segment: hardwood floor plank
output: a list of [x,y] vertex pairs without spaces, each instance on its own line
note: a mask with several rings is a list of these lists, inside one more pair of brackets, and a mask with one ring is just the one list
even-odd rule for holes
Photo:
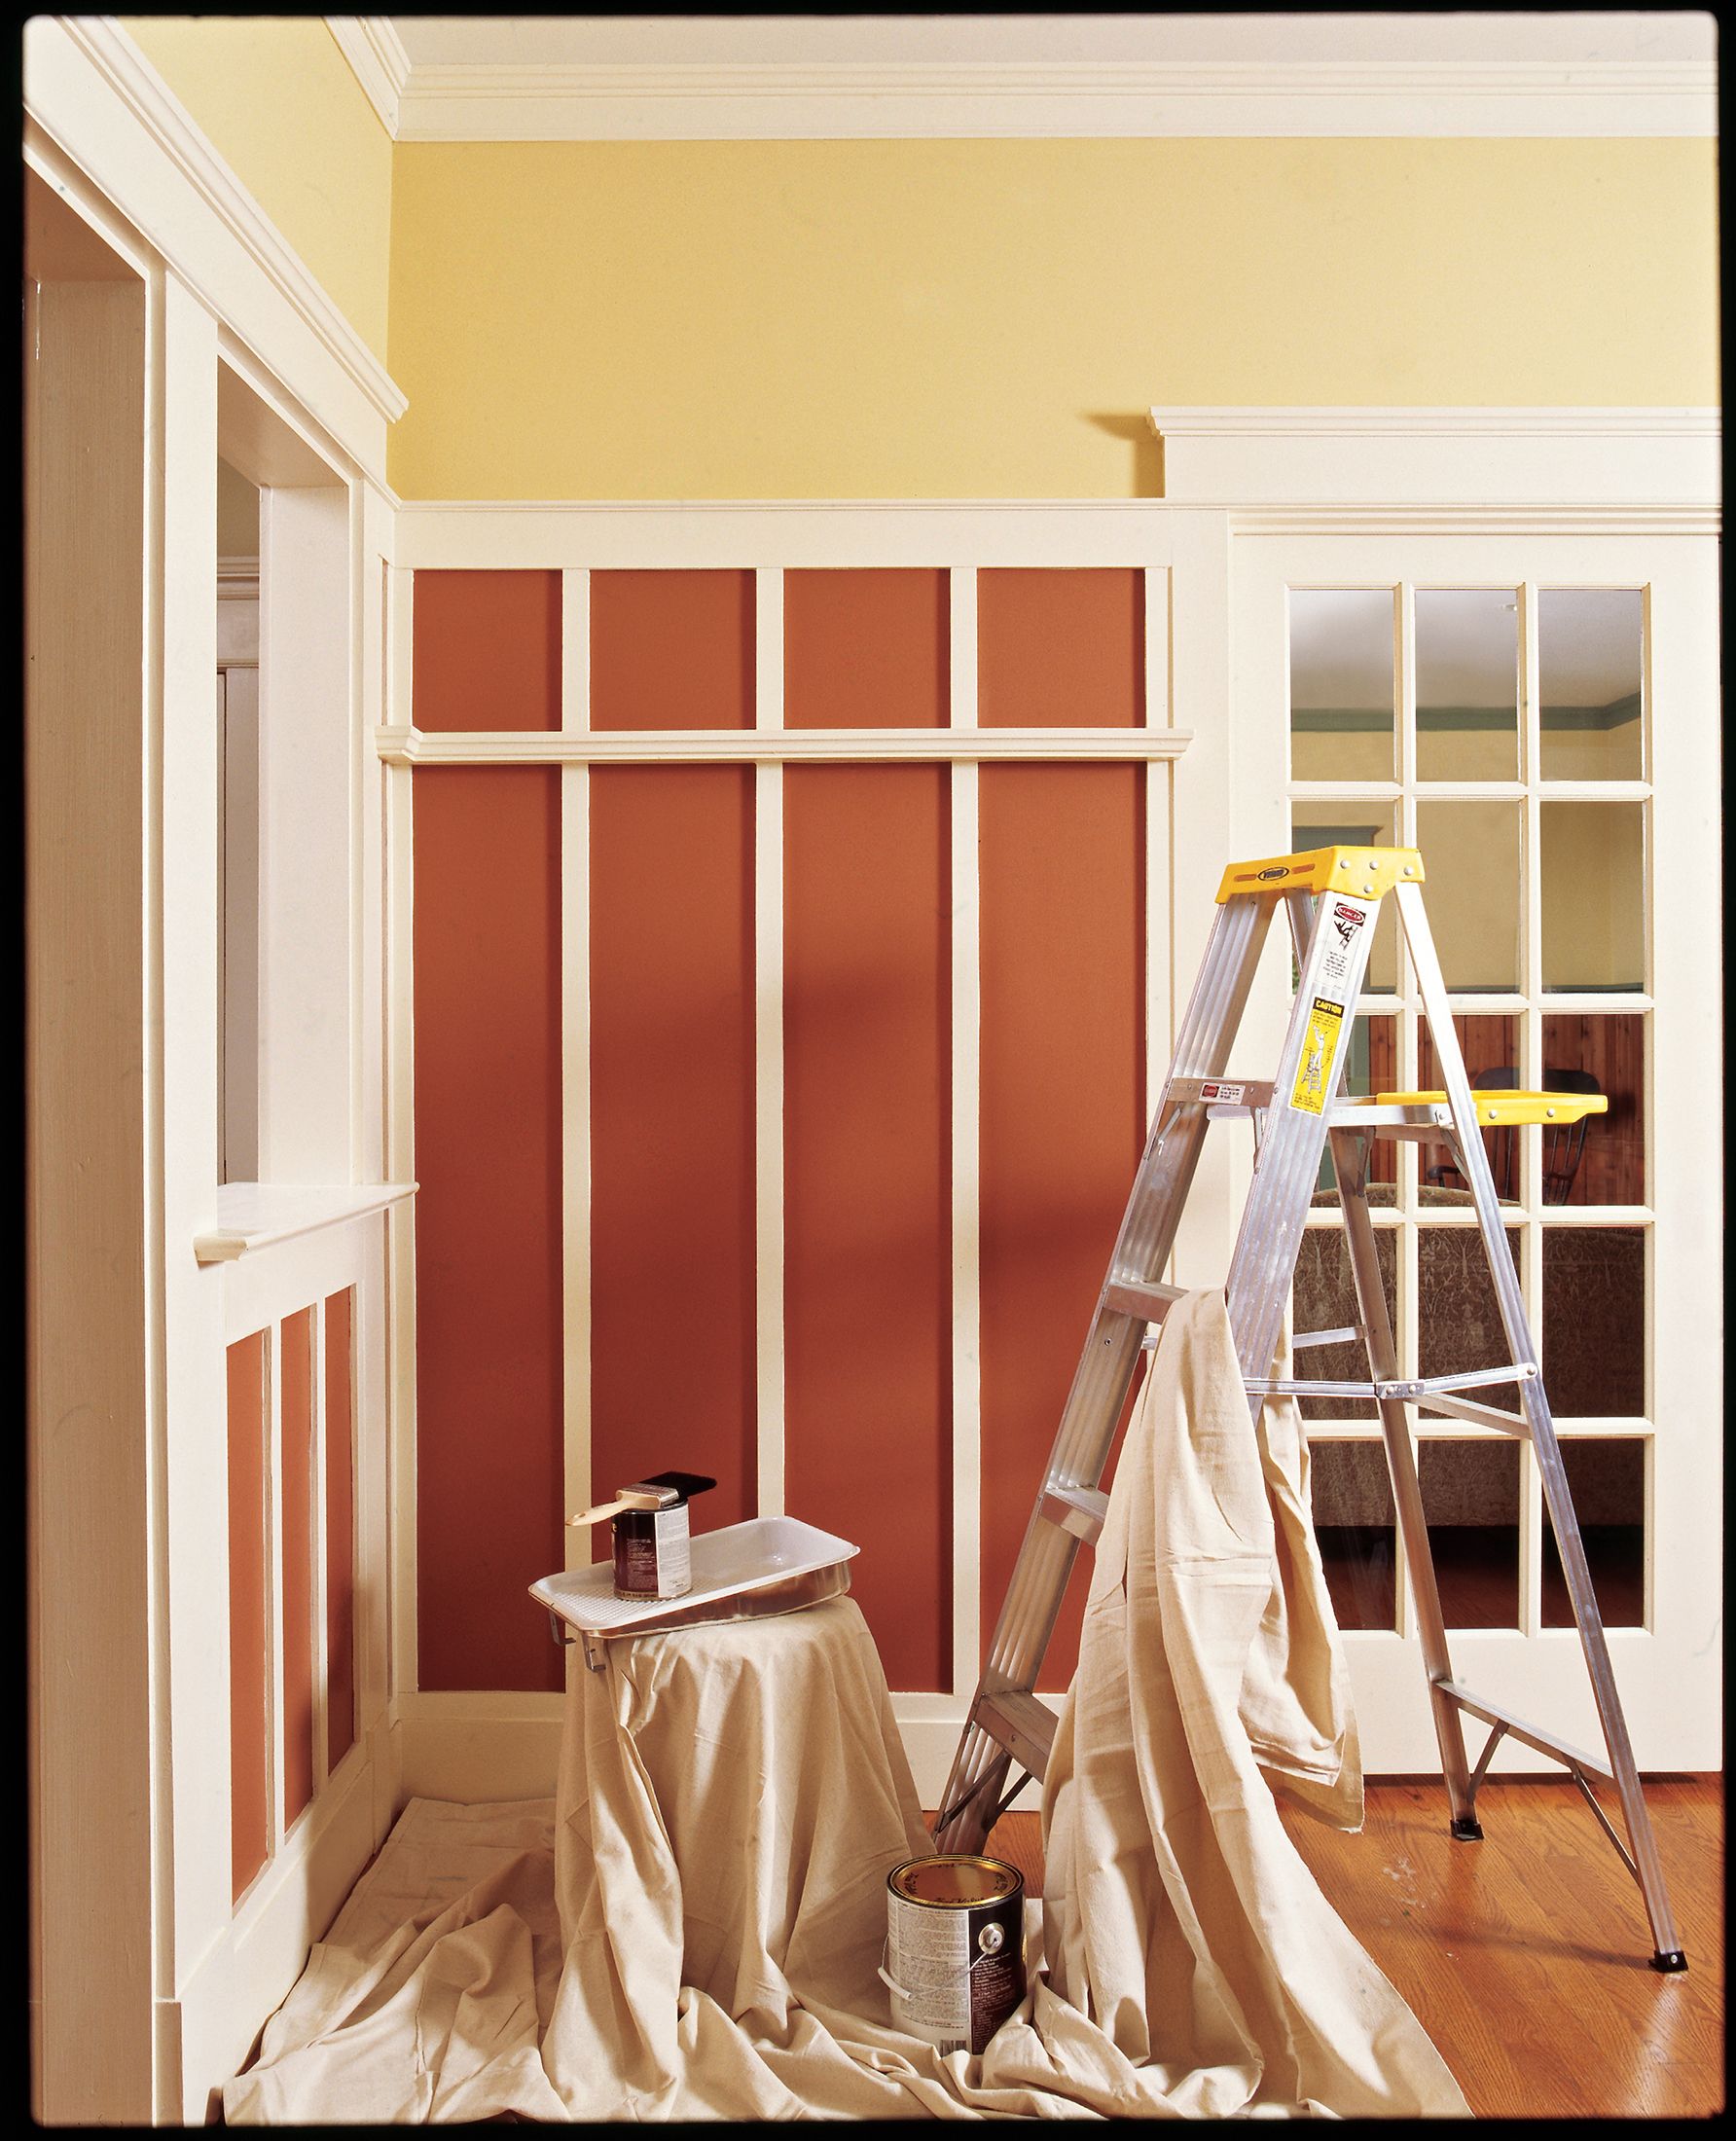
[[[1570,1782],[1552,1778],[1487,1781],[1477,1802],[1486,1840],[1460,1844],[1449,1835],[1444,1789],[1437,1780],[1393,1780],[1368,1785],[1364,1831],[1346,1836],[1286,1808],[1285,1828],[1330,1902],[1428,2028],[1479,2117],[1706,2117],[1723,2109],[1722,1778],[1677,1777],[1648,1780],[1646,1794],[1689,1970],[1669,1977],[1650,1970],[1651,1938],[1637,1888]],[[1040,1817],[1023,1812],[1002,1817],[987,1848],[1020,1867],[1031,1896],[1042,1893]]]

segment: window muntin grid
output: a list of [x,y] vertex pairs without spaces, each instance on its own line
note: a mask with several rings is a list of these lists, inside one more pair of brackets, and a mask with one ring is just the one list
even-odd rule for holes
[[[1320,845],[1337,827],[1379,826],[1375,838],[1419,847],[1429,869],[1429,833],[1454,823],[1448,806],[1484,815],[1459,820],[1501,829],[1492,860],[1513,891],[1510,967],[1505,927],[1480,963],[1446,961],[1438,887],[1457,873],[1432,869],[1424,895],[1462,1041],[1467,1021],[1511,1020],[1518,1082],[1534,1087],[1562,1063],[1571,1023],[1616,1037],[1635,1073],[1624,1103],[1624,1164],[1599,1170],[1593,1194],[1551,1203],[1540,1125],[1518,1130],[1502,1215],[1533,1330],[1549,1379],[1550,1305],[1561,1323],[1563,1258],[1549,1248],[1561,1230],[1581,1229],[1587,1239],[1561,1248],[1589,1251],[1593,1232],[1619,1239],[1628,1287],[1637,1262],[1640,1362],[1622,1362],[1620,1409],[1558,1414],[1562,1441],[1637,1439],[1648,1481],[1653,1464],[1651,1321],[1654,1214],[1646,1199],[1651,1141],[1651,799],[1649,592],[1646,588],[1356,581],[1288,583],[1288,617],[1310,596],[1316,674],[1331,672],[1318,625],[1332,612],[1320,596],[1360,596],[1364,624],[1377,595],[1391,599],[1396,697],[1392,778],[1367,773],[1369,739],[1353,730],[1351,748],[1336,756],[1322,720],[1291,721],[1288,804],[1295,846]],[[1425,1177],[1446,1154],[1402,1143],[1369,1203],[1384,1255],[1391,1235],[1394,1337],[1402,1375],[1427,1373],[1420,1287],[1425,1233],[1475,1226],[1474,1211],[1436,1205]],[[1545,954],[1546,860],[1574,851],[1562,832],[1593,833],[1576,844],[1581,885],[1596,882],[1582,857],[1601,832],[1618,827],[1609,849],[1616,924],[1604,968],[1567,965]],[[1606,732],[1543,727],[1542,629],[1549,625],[1552,694],[1586,696],[1570,651],[1572,625],[1625,619],[1634,625],[1632,705],[1612,708]],[[1408,959],[1372,964],[1357,1014],[1394,1029],[1395,1085],[1402,1090],[1427,1082],[1428,1036]],[[1546,1519],[1534,1453],[1522,1442],[1518,1499],[1520,1630],[1534,1635],[1545,1626]],[[1435,637],[1424,660],[1424,719],[1419,723],[1419,613],[1427,634],[1458,616],[1478,618],[1486,639],[1480,661],[1452,666]],[[1467,703],[1490,702],[1466,748],[1444,746],[1435,714],[1456,678]],[[1369,1440],[1369,1408],[1344,1403],[1337,1417],[1307,1420],[1311,1443]],[[1509,603],[1516,653],[1516,722],[1508,733],[1499,707],[1500,631]],[[1412,1414],[1415,1441],[1502,1442],[1494,1432]],[[1399,1580],[1394,1602],[1397,1632],[1412,1627],[1408,1582]],[[1311,1230],[1339,1225],[1323,1196],[1306,1221]],[[1646,1595],[1652,1593],[1650,1492],[1646,1498]],[[1587,1376],[1578,1374],[1568,1392],[1583,1404]],[[1553,1331],[1558,1359],[1574,1333]],[[1466,1057],[1467,1072],[1495,1069]],[[1316,1357],[1300,1372],[1325,1374]]]

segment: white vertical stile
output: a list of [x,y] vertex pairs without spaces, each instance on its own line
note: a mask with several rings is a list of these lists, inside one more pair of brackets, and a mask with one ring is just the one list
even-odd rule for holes
[[272,1320],[266,1336],[267,1402],[264,1413],[265,1449],[262,1475],[264,1484],[263,1540],[269,1603],[265,1671],[267,1695],[266,1712],[269,1751],[266,1774],[269,1803],[267,1813],[268,1858],[279,1851],[285,1834],[286,1772],[286,1742],[282,1676],[284,1625],[282,1507],[282,1370],[284,1348],[282,1320]]
[[[757,1515],[778,1515],[785,1510],[784,1279],[783,803],[781,765],[760,764],[754,773],[754,991]],[[755,571],[755,728],[779,733],[784,727],[783,569],[763,566]]]
[[347,1115],[347,1180],[360,1181],[370,1179],[365,1128],[368,1111],[365,1034],[367,999],[366,975],[368,909],[364,889],[366,859],[364,810],[369,778],[374,772],[364,667],[365,635],[362,625],[368,604],[368,574],[366,487],[359,479],[347,483],[350,629],[347,635],[349,714],[345,759],[347,814],[347,910],[349,1086]]
[[[953,1692],[967,1702],[978,1681],[981,1650],[981,1505],[980,1091],[980,767],[958,760],[951,773],[951,1021],[952,1529]],[[949,724],[956,729],[975,726],[977,715],[977,596],[975,568],[956,564],[949,573],[950,632]]]
[[[1145,1064],[1144,1114],[1152,1116],[1168,1066],[1175,1019],[1172,935],[1175,889],[1172,876],[1172,824],[1173,768],[1166,762],[1148,761],[1144,770],[1145,838],[1144,878],[1145,966],[1144,971]],[[1169,566],[1147,566],[1143,572],[1144,659],[1144,725],[1163,729],[1170,723],[1170,606],[1173,579]]]
[[[1541,932],[1540,809],[1537,784],[1541,775],[1538,596],[1536,582],[1527,579],[1516,592],[1520,648],[1520,773],[1525,792],[1520,860],[1521,937],[1519,985],[1527,1006],[1518,1018],[1516,1062],[1523,1085],[1541,1087],[1543,1068],[1541,995],[1543,985]],[[1526,1127],[1518,1130],[1519,1188],[1525,1218],[1520,1229],[1520,1280],[1536,1345],[1544,1346],[1542,1270],[1543,1231],[1535,1215],[1542,1200],[1540,1129]],[[1520,1462],[1524,1485],[1520,1541],[1521,1626],[1528,1635],[1539,1628],[1543,1527],[1548,1521],[1535,1449],[1528,1438],[1522,1443]]]
[[[591,1504],[592,1352],[590,967],[590,771],[583,765],[566,765],[561,769],[561,1044],[563,1483],[568,1513]],[[581,734],[590,728],[590,573],[585,568],[562,571],[561,619],[561,731]],[[592,1549],[589,1533],[565,1529],[566,1567],[587,1566]]]
[[[387,1216],[388,1371],[390,1436],[391,1568],[388,1687],[394,1690],[415,1689],[418,1679],[416,1628],[415,1233],[414,1206],[398,1205]],[[414,1075],[414,896],[413,773],[407,765],[387,767],[385,856],[386,1142],[390,1179],[405,1182],[415,1179]],[[388,575],[388,719],[408,727],[413,719],[414,572],[398,567]]]
[[327,1495],[326,1298],[323,1292],[310,1303],[309,1575],[309,1629],[312,1698],[312,1795],[316,1801],[329,1776],[329,1636],[326,1608],[329,1552]]
[[[1417,1375],[1422,1323],[1419,1218],[1421,1150],[1408,1141],[1397,1141],[1394,1206],[1402,1220],[1395,1245],[1394,1339],[1402,1374]],[[1396,845],[1416,847],[1415,777],[1418,758],[1416,718],[1415,585],[1406,579],[1395,588],[1394,647],[1395,766],[1400,792],[1393,806],[1392,839]],[[1400,1089],[1413,1090],[1420,1079],[1421,994],[1402,926],[1396,929],[1395,1007],[1401,1051]],[[1418,1631],[1408,1557],[1399,1549],[1394,1556],[1396,1625],[1400,1638],[1411,1639]],[[1417,1408],[1406,1410],[1406,1431],[1421,1476]],[[1386,906],[1396,907],[1390,894]]]

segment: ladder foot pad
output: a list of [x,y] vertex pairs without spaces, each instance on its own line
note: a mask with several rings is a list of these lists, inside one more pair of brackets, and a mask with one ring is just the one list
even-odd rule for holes
[[1656,1951],[1649,1960],[1649,1967],[1661,1973],[1670,1974],[1685,1972],[1687,1968],[1687,1960],[1683,1951],[1678,1949],[1667,1951]]
[[1456,1840],[1483,1840],[1484,1833],[1480,1824],[1473,1818],[1455,1818],[1451,1823],[1451,1833]]

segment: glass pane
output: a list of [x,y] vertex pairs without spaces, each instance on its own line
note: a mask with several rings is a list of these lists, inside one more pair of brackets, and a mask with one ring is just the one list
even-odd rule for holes
[[1540,805],[1542,984],[1545,991],[1641,991],[1645,985],[1645,836],[1643,804],[1560,801]]
[[1312,1510],[1329,1595],[1340,1628],[1392,1629],[1395,1624],[1395,1514],[1384,1447],[1379,1442],[1332,1440],[1308,1443]]
[[1645,1413],[1646,1353],[1645,1287],[1646,1236],[1640,1228],[1587,1228],[1549,1227],[1542,1241],[1541,1360],[1551,1410],[1559,1417],[1637,1416]]
[[[1343,1228],[1337,1225],[1303,1230],[1292,1284],[1292,1332],[1303,1332],[1349,1327],[1356,1322],[1357,1306]],[[1324,1347],[1310,1347],[1295,1355],[1294,1375],[1336,1380],[1368,1380],[1369,1368],[1361,1342],[1354,1340]],[[1299,1410],[1304,1421],[1379,1418],[1373,1399],[1334,1397],[1299,1398]],[[1376,1233],[1377,1254],[1390,1322],[1395,1317],[1395,1229],[1384,1228]],[[1313,1200],[1317,1206],[1336,1202],[1336,1192],[1321,1192]]]
[[[1423,1377],[1454,1374],[1501,1365],[1512,1360],[1479,1229],[1472,1227],[1423,1226],[1419,1230],[1418,1374]],[[1465,1394],[1474,1401],[1512,1411],[1519,1409],[1517,1385],[1503,1384],[1477,1388]],[[1519,1230],[1506,1230],[1508,1249],[1518,1268]],[[1422,1416],[1431,1417],[1426,1404]]]
[[1289,591],[1289,661],[1292,779],[1357,780],[1394,779],[1394,659],[1396,613],[1394,591]]
[[[1392,804],[1356,798],[1291,800],[1291,850],[1297,853],[1331,845],[1395,845],[1395,813]],[[1396,987],[1396,923],[1394,902],[1389,898],[1382,903],[1363,983],[1365,994],[1392,994]]]
[[1538,594],[1540,772],[1543,779],[1641,779],[1645,777],[1642,719],[1644,601],[1641,590],[1542,590]]
[[[1599,1612],[1606,1626],[1636,1627],[1645,1624],[1646,1442],[1640,1437],[1568,1437],[1560,1446]],[[1573,1625],[1573,1616],[1551,1524],[1543,1525],[1542,1586],[1542,1624],[1548,1628]]]
[[1514,590],[1418,590],[1415,596],[1416,767],[1421,780],[1515,780],[1518,775],[1518,604]]
[[[1352,1023],[1345,1065],[1343,1089],[1344,1096],[1366,1096],[1396,1089],[1396,1018],[1362,1015]],[[1370,1190],[1396,1181],[1397,1146],[1395,1141],[1376,1137],[1369,1151],[1366,1181]],[[1317,1184],[1317,1203],[1336,1204],[1336,1176],[1329,1144],[1323,1155]]]
[[1448,1628],[1517,1627],[1519,1623],[1519,1446],[1514,1440],[1491,1439],[1474,1441],[1424,1439],[1418,1447],[1419,1479],[1443,1616]]
[[[1462,1057],[1473,1089],[1517,1085],[1517,1022],[1512,1016],[1456,1015],[1453,1022]],[[1422,1206],[1470,1205],[1468,1184],[1451,1160],[1445,1144],[1421,1148],[1419,1196]],[[1482,1133],[1499,1200],[1518,1202],[1520,1153],[1514,1129],[1492,1128]],[[1426,1022],[1419,1019],[1418,1039],[1419,1090],[1440,1090],[1441,1080],[1431,1035]]]
[[1608,1111],[1563,1131],[1542,1130],[1543,1202],[1573,1204],[1643,1204],[1646,1192],[1644,1116],[1645,1016],[1637,1012],[1608,1015],[1551,1014],[1542,1019],[1543,1090],[1592,1090],[1608,1096]]
[[1524,808],[1518,801],[1419,802],[1416,813],[1417,840],[1426,874],[1424,896],[1429,928],[1449,991],[1515,993],[1520,983],[1520,854]]

